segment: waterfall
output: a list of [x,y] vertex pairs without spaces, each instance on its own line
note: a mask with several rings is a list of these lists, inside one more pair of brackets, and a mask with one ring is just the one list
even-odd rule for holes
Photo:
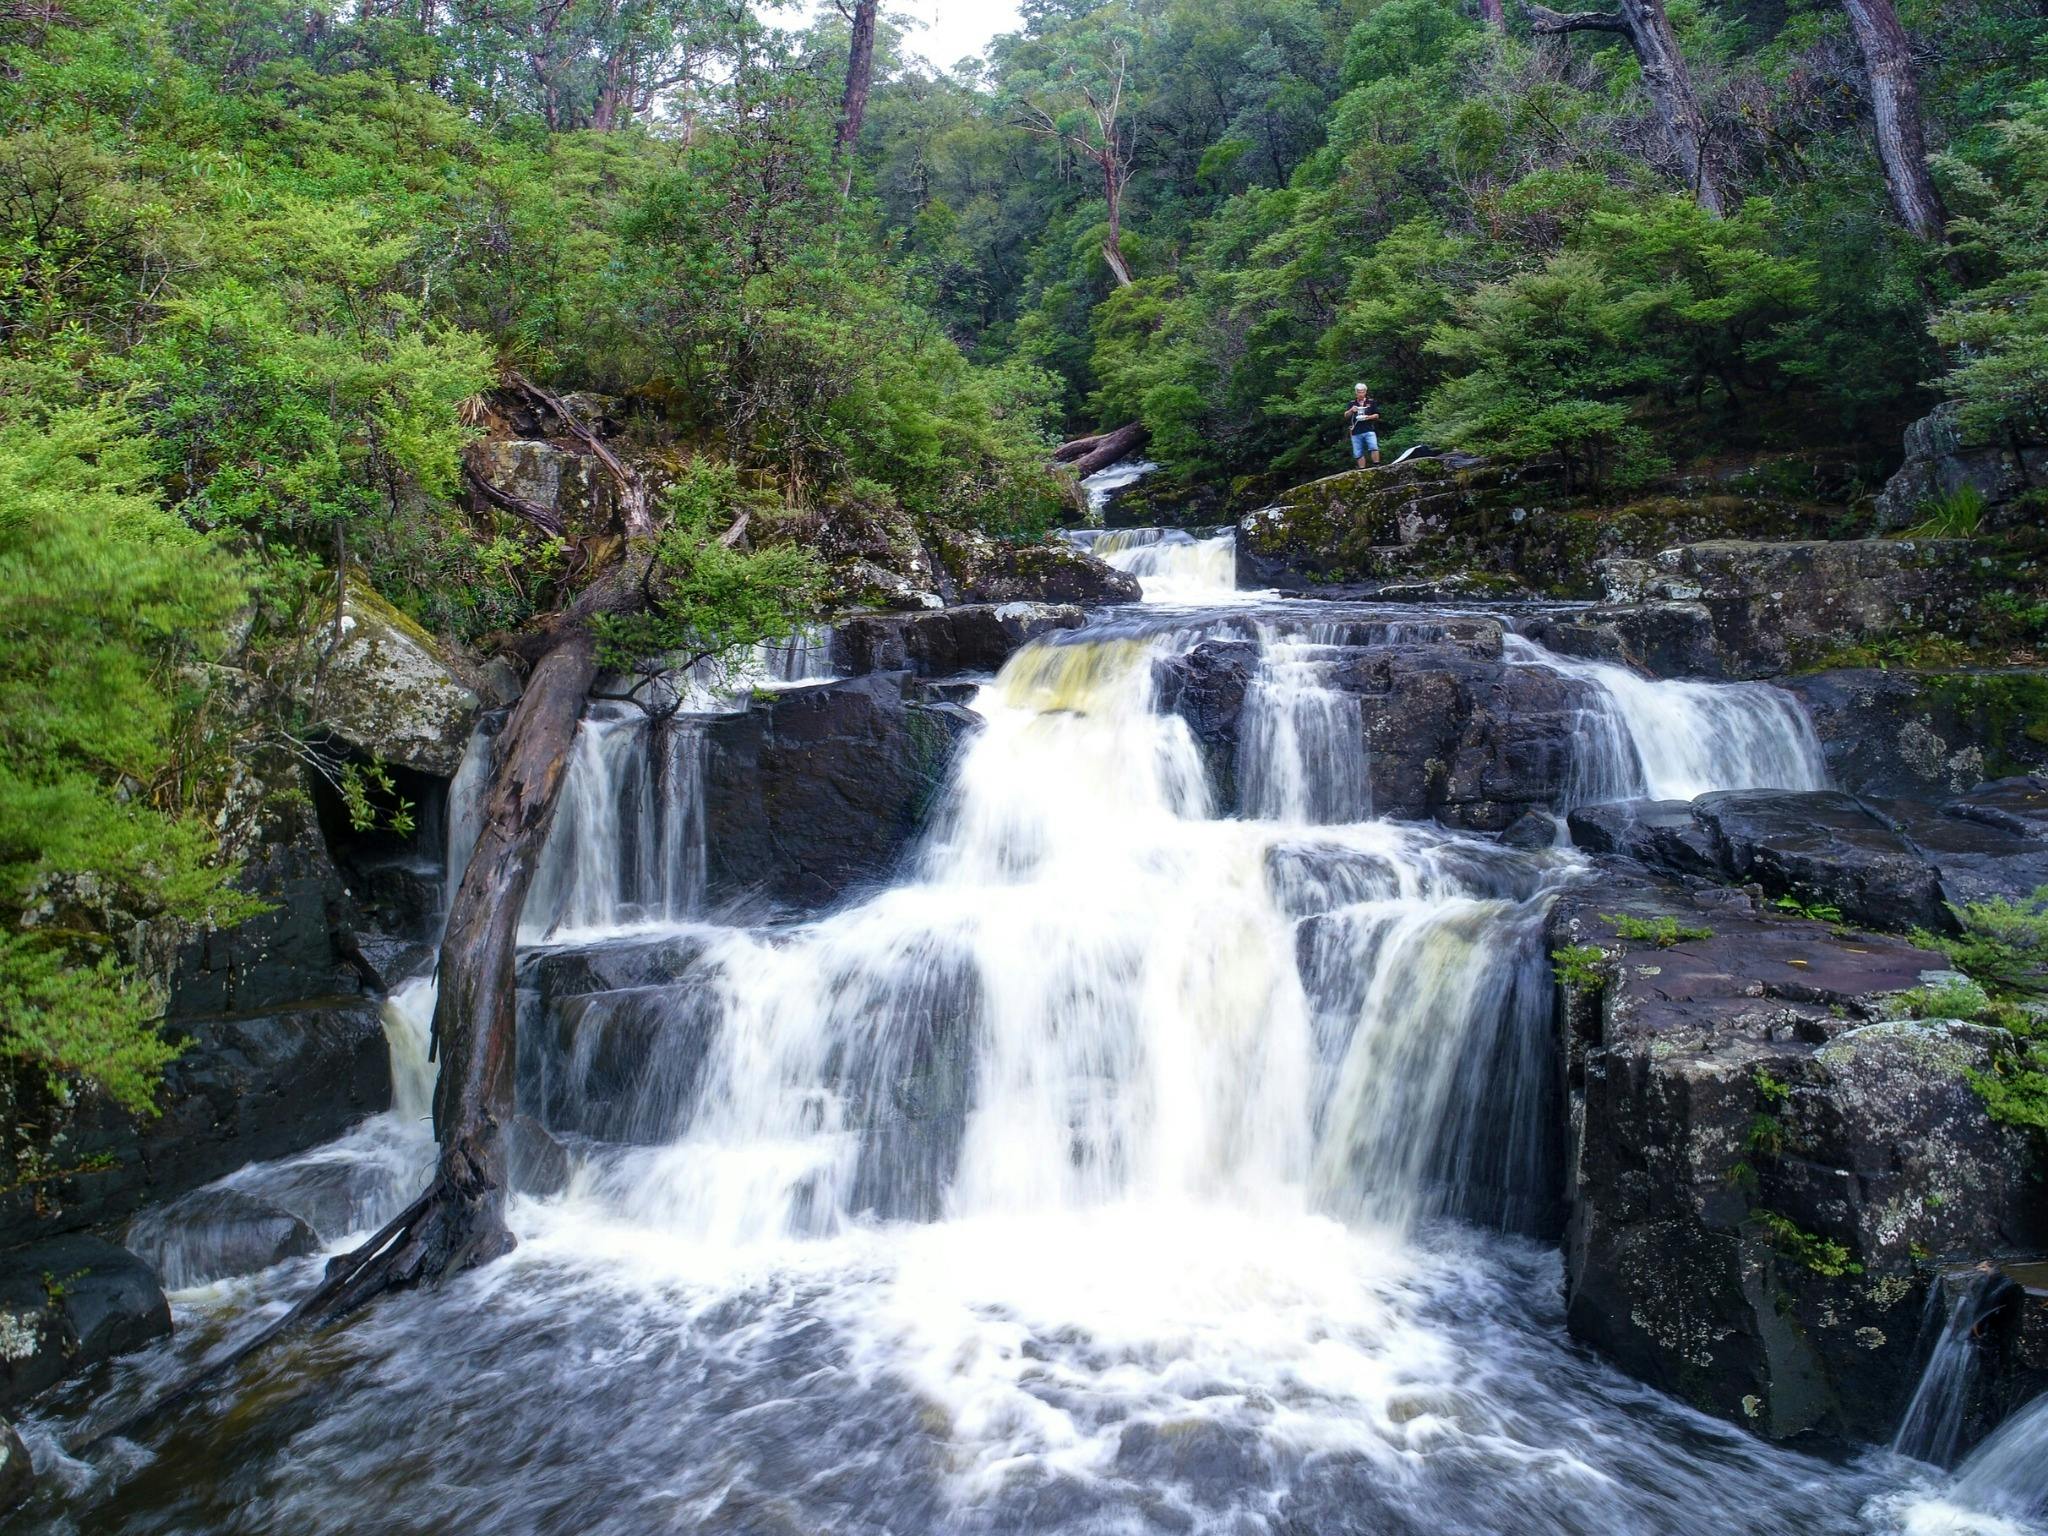
[[[1371,823],[1355,701],[1317,681],[1323,648],[1268,638],[1243,748],[1248,814],[1216,820],[1198,751],[1183,720],[1154,709],[1151,664],[1192,638],[1171,632],[1026,647],[975,700],[986,726],[969,747],[914,880],[856,909],[780,934],[722,930],[693,949],[671,981],[609,998],[570,998],[578,1040],[626,1026],[622,1008],[665,1041],[626,1098],[601,1110],[612,1135],[641,1145],[596,1156],[584,1187],[609,1205],[697,1242],[728,1245],[839,1231],[864,1213],[920,1217],[1087,1210],[1135,1198],[1294,1202],[1404,1226],[1440,1214],[1524,1227],[1545,1199],[1550,1053],[1540,915],[1563,864],[1448,833]],[[679,1079],[659,1063],[685,1040],[701,1040],[702,1070]]]
[[1202,539],[1178,529],[1138,528],[1116,530],[1095,535],[1084,532],[1068,536],[1109,564],[1139,578],[1146,603],[1185,605],[1210,604],[1229,600],[1235,592],[1235,529],[1229,529]]
[[1158,469],[1158,464],[1148,460],[1122,460],[1084,478],[1081,487],[1086,496],[1090,521],[1100,523],[1115,493],[1141,480]]
[[1932,1335],[1927,1361],[1892,1443],[1892,1452],[1944,1467],[1954,1464],[1980,1360],[1977,1334],[1984,1321],[1997,1309],[2006,1282],[1995,1271],[1961,1277],[1930,1287],[1922,1329],[1923,1336]]
[[1331,647],[1313,637],[1305,641],[1287,638],[1271,625],[1260,625],[1261,667],[1247,694],[1242,718],[1237,771],[1246,814],[1265,819],[1329,824],[1362,821],[1371,814],[1371,789],[1361,703],[1356,695],[1330,686]]
[[1947,1500],[1970,1509],[2009,1520],[2035,1522],[2048,1516],[2048,1396],[2040,1396],[2025,1405],[1969,1456],[1959,1469]]
[[685,920],[701,911],[706,875],[705,833],[702,804],[703,736],[685,716],[652,721],[636,707],[593,705],[579,726],[554,822],[522,917],[521,942],[534,943],[562,934],[611,932],[627,927]]
[[1504,655],[1511,664],[1542,667],[1593,686],[1594,702],[1586,709],[1566,803],[1573,805],[1637,798],[1688,800],[1712,790],[1758,788],[1805,790],[1828,788],[1829,781],[1818,737],[1802,706],[1789,692],[1761,683],[1717,684],[1646,679],[1619,665],[1561,657],[1521,635],[1504,636]]

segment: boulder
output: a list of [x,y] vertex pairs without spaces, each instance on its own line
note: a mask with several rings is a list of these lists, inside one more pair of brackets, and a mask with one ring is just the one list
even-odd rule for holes
[[937,527],[930,530],[930,545],[947,581],[942,591],[949,602],[1005,604],[1023,602],[1090,606],[1139,601],[1143,593],[1137,578],[1115,568],[1063,540],[1051,538],[1035,543],[1011,543],[974,531]]
[[[360,582],[351,582],[344,593],[340,639],[317,676],[302,691],[301,702],[309,714],[311,733],[329,735],[376,759],[445,778],[459,767],[480,700],[457,676],[444,652],[431,636]],[[331,627],[332,614],[319,623]]]
[[1187,722],[1202,755],[1217,812],[1227,814],[1238,807],[1236,757],[1239,725],[1247,691],[1258,670],[1258,645],[1247,641],[1204,640],[1183,654],[1156,662],[1155,685],[1159,709],[1178,714]]
[[[2023,1132],[1992,1121],[1966,1079],[2002,1046],[2002,1032],[1953,1021],[1902,1021],[1891,998],[1939,971],[1945,960],[1904,943],[1758,913],[1735,891],[1689,896],[1616,863],[1558,900],[1549,920],[1552,947],[1594,946],[1601,958],[1575,967],[1562,995],[1571,1135],[1566,1277],[1569,1328],[1632,1373],[1700,1408],[1777,1438],[1809,1433],[1862,1440],[1888,1439],[1916,1383],[1928,1256],[2033,1250],[2045,1237],[2036,1150]],[[1613,915],[1706,930],[1666,946],[1619,938]]]
[[295,1215],[231,1187],[204,1188],[144,1211],[129,1223],[124,1239],[125,1246],[150,1266],[167,1289],[177,1290],[261,1271],[287,1259],[319,1252],[322,1243],[312,1227]]
[[0,1253],[0,1408],[14,1408],[61,1379],[84,1371],[116,1355],[137,1350],[171,1332],[171,1316],[162,1290],[146,1263],[128,1251],[96,1237],[73,1233]]
[[[599,535],[614,529],[617,519],[616,489],[597,457],[582,449],[538,438],[481,439],[464,450],[468,466],[499,491],[552,512],[570,537]],[[535,419],[528,424],[538,429],[547,424]]]
[[35,1472],[29,1454],[12,1425],[0,1418],[0,1515],[26,1500],[34,1488]]
[[188,1047],[166,1070],[157,1116],[138,1119],[96,1095],[82,1105],[65,1151],[70,1170],[35,1187],[0,1194],[0,1231],[61,1231],[120,1220],[149,1202],[170,1200],[254,1161],[277,1158],[332,1139],[366,1116],[391,1104],[390,1064],[377,1001],[352,997],[313,1001],[279,1012],[185,1020],[172,1027]]
[[1086,620],[1081,608],[1071,604],[1013,602],[996,604],[970,604],[913,614],[857,615],[833,626],[832,651],[834,668],[848,675],[908,670],[922,677],[940,677],[963,672],[994,672],[1019,648],[1046,634],[1080,627]]
[[1852,792],[1881,795],[1944,795],[1970,791],[1986,778],[2009,776],[2048,765],[2048,670],[2026,669],[1926,672],[1871,669],[1828,670],[1785,677],[1778,684],[1798,696],[1814,723],[1834,781]]
[[1968,539],[1914,541],[1882,540],[1760,542],[1722,539],[1661,549],[1648,560],[1647,580],[1626,595],[1636,600],[1695,604],[1706,613],[1719,668],[1703,675],[1762,679],[1810,665],[1841,647],[1905,631],[1952,630],[1968,622],[1980,599],[1987,553]]
[[2006,526],[2014,503],[2026,492],[2048,481],[2048,444],[1992,444],[1970,441],[1960,427],[1958,408],[1946,402],[1907,427],[1904,437],[1905,460],[1876,497],[1876,527],[1881,531],[1910,528],[1928,517],[1928,503],[1972,492],[1982,499],[1988,527]]
[[908,673],[879,673],[780,693],[706,725],[705,793],[710,897],[716,903],[759,898],[786,909],[811,910],[836,902],[858,887],[885,880],[926,823],[938,801],[960,739],[976,721],[959,708],[913,701]]

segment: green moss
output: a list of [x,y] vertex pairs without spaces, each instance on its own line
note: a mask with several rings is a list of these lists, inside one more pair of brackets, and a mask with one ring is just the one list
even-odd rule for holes
[[1597,990],[1605,985],[1607,974],[1607,958],[1603,950],[1593,945],[1575,945],[1551,951],[1555,976],[1563,985],[1589,990]]
[[1618,936],[1626,940],[1651,943],[1660,949],[1669,948],[1688,941],[1702,941],[1713,938],[1713,929],[1704,926],[1682,925],[1671,915],[1662,915],[1654,919],[1644,919],[1625,914],[1601,914],[1601,920],[1611,924]]
[[1863,1265],[1852,1261],[1849,1249],[1841,1243],[1805,1231],[1789,1218],[1768,1210],[1756,1210],[1751,1217],[1761,1229],[1766,1239],[1779,1254],[1824,1277],[1835,1278],[1863,1273]]

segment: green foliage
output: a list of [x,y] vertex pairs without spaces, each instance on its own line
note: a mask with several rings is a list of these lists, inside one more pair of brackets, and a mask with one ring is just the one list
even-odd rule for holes
[[37,1082],[60,1105],[82,1079],[137,1112],[147,1112],[160,1068],[177,1052],[155,1032],[159,1005],[104,935],[142,916],[224,923],[249,914],[255,905],[228,888],[208,827],[184,811],[174,748],[185,712],[246,593],[242,574],[220,546],[163,510],[149,488],[147,451],[128,418],[104,406],[0,418],[0,901],[10,916],[0,940],[0,1069],[18,1109]]
[[1839,1242],[1805,1231],[1789,1218],[1775,1212],[1760,1209],[1752,1212],[1751,1217],[1761,1229],[1766,1239],[1779,1254],[1826,1278],[1839,1278],[1863,1274],[1863,1265],[1851,1260],[1849,1248]]
[[1994,898],[1953,909],[1962,931],[1958,936],[1915,931],[1915,942],[1943,951],[1969,978],[1901,995],[1913,1016],[1971,1019],[2003,1027],[2014,1035],[2014,1049],[2001,1055],[1989,1071],[1970,1073],[1970,1080],[1996,1119],[2048,1133],[2048,1020],[2037,1000],[2048,995],[2048,886],[2021,901]]
[[1971,538],[1978,533],[1986,508],[1986,502],[1981,492],[1975,486],[1964,486],[1958,490],[1924,500],[1918,508],[1922,515],[1921,521],[1900,535],[1905,538]]
[[1937,159],[1961,212],[1951,229],[1959,249],[1976,257],[1990,275],[1943,308],[1932,318],[1932,332],[1957,360],[1940,383],[1958,402],[1961,425],[1967,434],[1984,442],[2037,441],[2048,435],[2048,103],[2037,96],[1992,126],[1989,146],[1976,158],[1955,152]]
[[1782,1107],[1789,1102],[1791,1091],[1790,1085],[1764,1069],[1758,1068],[1752,1078],[1757,1091],[1773,1107]]
[[386,765],[381,762],[365,764],[346,762],[335,776],[335,786],[341,797],[352,828],[360,833],[381,827],[401,837],[410,836],[415,829],[414,804],[401,795]]
[[682,664],[723,661],[756,641],[786,637],[813,610],[817,568],[810,552],[786,544],[746,552],[721,541],[733,508],[743,503],[733,468],[699,460],[666,495],[668,521],[647,552],[631,557],[647,563],[646,585],[654,599],[644,612],[599,619],[600,661],[614,670],[630,673],[654,658]]
[[1791,894],[1779,896],[1773,903],[1774,908],[1805,919],[1830,923],[1840,923],[1844,918],[1840,908],[1833,904],[1807,900]]
[[1603,914],[1601,920],[1610,924],[1621,939],[1650,943],[1661,949],[1674,947],[1685,942],[1712,939],[1714,930],[1706,926],[1682,925],[1674,916],[1662,915],[1654,919],[1644,919],[1626,914]]
[[1567,986],[1596,991],[1606,983],[1608,958],[1598,946],[1576,945],[1553,950],[1551,955],[1557,980]]

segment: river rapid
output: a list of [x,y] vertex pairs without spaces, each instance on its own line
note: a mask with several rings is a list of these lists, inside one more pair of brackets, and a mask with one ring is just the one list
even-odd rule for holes
[[[273,1348],[148,1437],[76,1462],[60,1450],[313,1282],[318,1258],[177,1293],[175,1339],[116,1366],[112,1392],[59,1391],[25,1427],[47,1482],[25,1525],[37,1532],[855,1536],[920,1533],[1776,1533],[2021,1533],[2041,1511],[2019,1494],[2048,1425],[1954,1476],[1888,1451],[1828,1462],[1770,1446],[1631,1382],[1567,1339],[1552,1215],[1562,1174],[1544,913],[1578,856],[1374,817],[1354,698],[1324,685],[1335,607],[1231,591],[1229,540],[1125,531],[1096,549],[1144,580],[1148,601],[1024,649],[974,697],[980,718],[929,834],[893,885],[818,920],[726,925],[705,910],[692,738],[614,718],[586,722],[556,839],[526,915],[530,979],[592,946],[640,955],[632,985],[572,1005],[655,1012],[657,1059],[570,1135],[567,1189],[514,1201],[515,1254],[433,1292],[388,1297],[338,1330]],[[1573,771],[1579,799],[1826,782],[1810,727],[1789,696],[1759,685],[1655,684],[1511,639],[1505,665],[1549,666],[1601,684]],[[322,1196],[320,1234],[337,1248],[403,1203],[428,1163],[425,982],[388,1007],[400,1103],[341,1143],[230,1180],[296,1210]],[[1220,816],[1198,744],[1155,700],[1154,664],[1219,633],[1260,643],[1236,770],[1240,810]],[[521,1059],[524,1085],[573,1108],[593,1065]],[[793,687],[822,670],[811,653],[777,668]]]

